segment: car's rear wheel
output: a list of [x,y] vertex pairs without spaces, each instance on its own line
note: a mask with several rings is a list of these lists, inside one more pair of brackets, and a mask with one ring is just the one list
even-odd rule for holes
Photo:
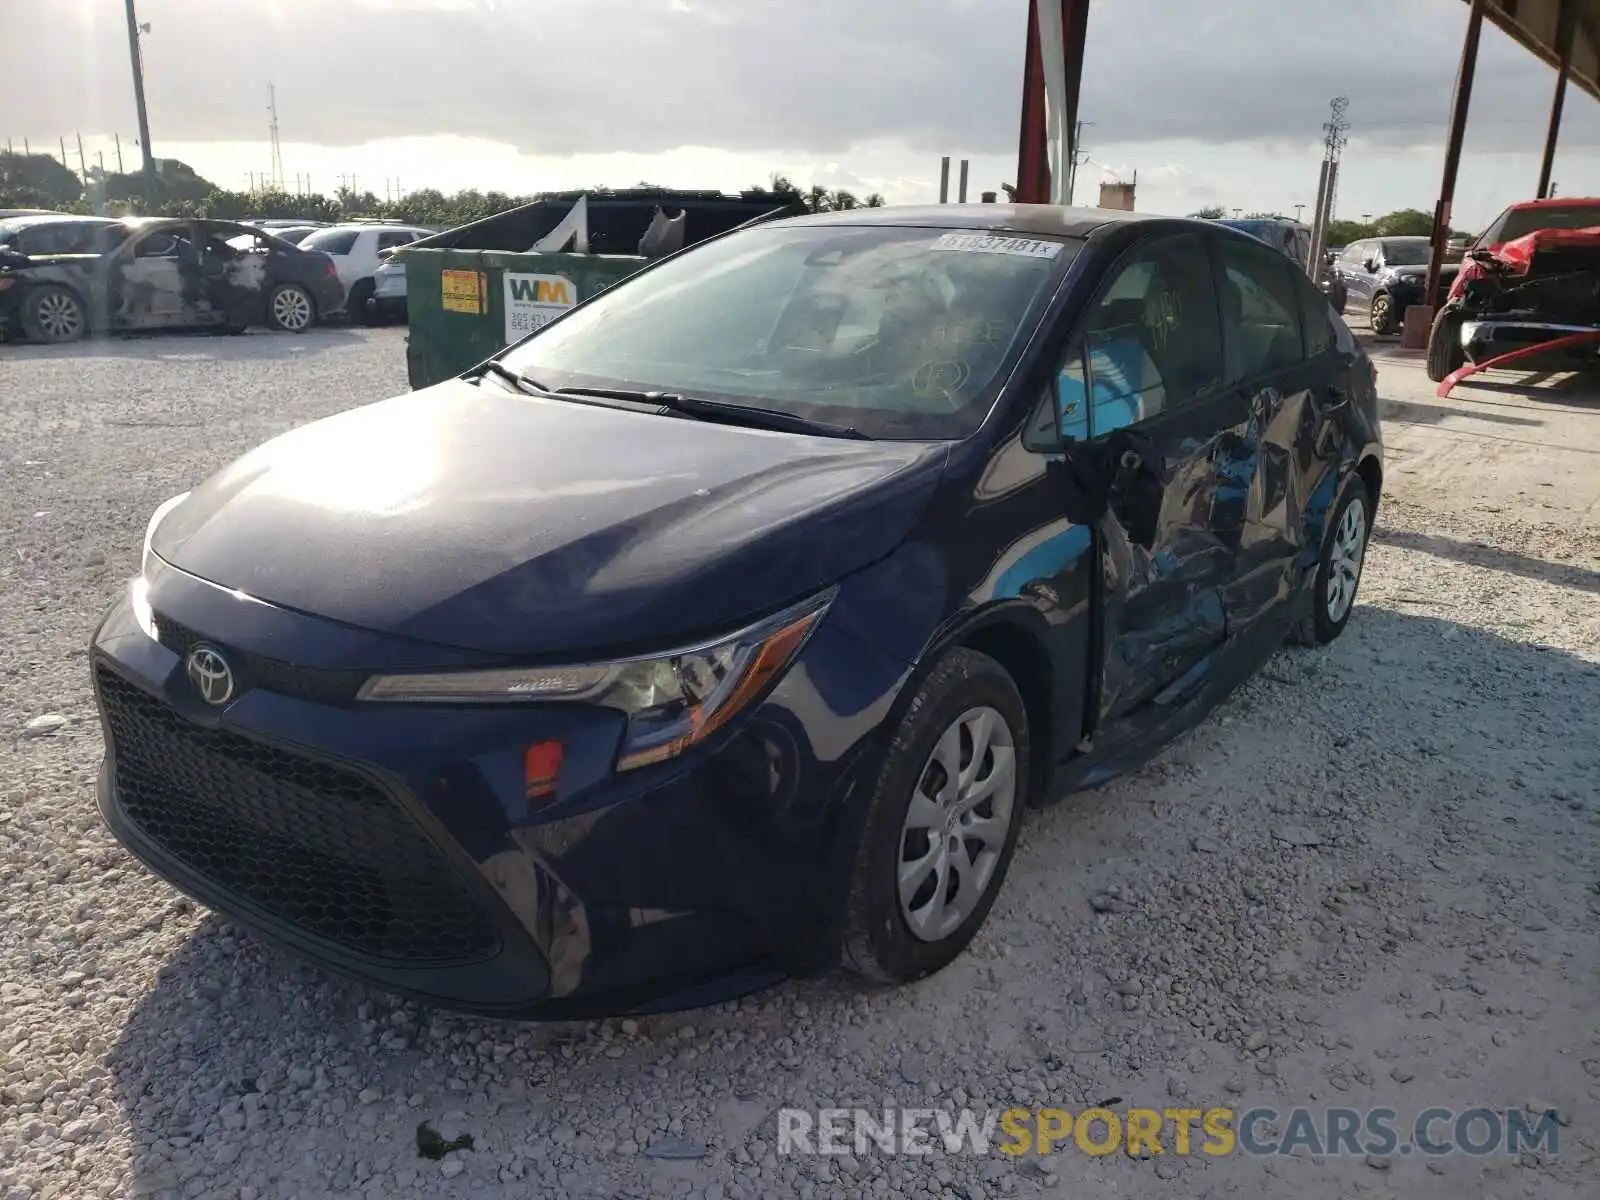
[[1342,633],[1353,611],[1371,531],[1373,504],[1366,483],[1359,474],[1352,472],[1347,478],[1330,512],[1317,569],[1312,585],[1311,610],[1301,621],[1295,632],[1295,640],[1305,645],[1321,645],[1331,642]]
[[965,648],[951,651],[925,676],[891,741],[870,805],[857,853],[848,903],[843,961],[850,969],[881,982],[902,983],[924,977],[944,967],[966,947],[983,923],[1001,887],[1013,853],[1029,789],[1029,735],[1025,709],[1012,677],[993,658]]
[[1438,313],[1431,328],[1428,341],[1425,367],[1428,378],[1434,382],[1439,382],[1466,363],[1465,351],[1461,344],[1461,328],[1465,318],[1460,310],[1447,306]]
[[55,344],[76,342],[86,336],[88,329],[87,313],[81,298],[68,288],[57,286],[46,286],[34,290],[25,301],[22,317],[24,330],[30,339]]
[[369,312],[367,302],[374,292],[375,284],[372,279],[362,279],[352,286],[347,299],[346,309],[352,323],[371,325],[378,324],[375,314]]
[[1395,313],[1392,297],[1388,293],[1378,292],[1372,299],[1369,312],[1369,321],[1373,334],[1377,336],[1387,336],[1396,332]]
[[266,316],[269,327],[277,330],[297,333],[304,332],[316,323],[316,304],[310,293],[300,285],[286,282],[275,287],[268,296]]

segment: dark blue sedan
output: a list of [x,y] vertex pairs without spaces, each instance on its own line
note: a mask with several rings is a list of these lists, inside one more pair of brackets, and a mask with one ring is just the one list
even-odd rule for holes
[[515,1016],[560,1017],[693,1006],[842,962],[879,981],[910,981],[949,964],[988,916],[1015,848],[1023,808],[1127,771],[1198,720],[1286,640],[1329,643],[1349,621],[1382,481],[1374,368],[1306,275],[1275,249],[1216,224],[1088,210],[985,205],[845,212],[747,227],[666,259],[586,302],[458,380],[323,420],[270,441],[155,513],[139,575],[95,634],[91,661],[107,744],[99,802],[116,835],[155,871],[205,903],[328,966],[444,1006]]

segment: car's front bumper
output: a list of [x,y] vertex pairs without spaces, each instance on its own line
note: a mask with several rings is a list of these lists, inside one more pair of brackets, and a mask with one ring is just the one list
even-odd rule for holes
[[408,315],[407,298],[403,293],[399,295],[374,295],[365,301],[365,315],[370,318],[385,320],[405,320]]
[[[1595,332],[1597,326],[1544,321],[1530,318],[1509,317],[1466,320],[1461,325],[1461,343],[1467,359],[1473,363],[1482,363],[1510,351],[1577,334]],[[1600,357],[1600,339],[1595,342],[1572,346],[1516,360],[1516,369],[1527,371],[1552,370],[1575,370],[1593,365]]]
[[[877,769],[883,705],[860,700],[904,672],[825,620],[775,691],[725,737],[672,763],[619,774],[611,768],[623,724],[619,713],[571,706],[357,703],[349,688],[370,670],[458,664],[462,654],[385,639],[250,601],[163,567],[151,589],[162,642],[145,634],[126,599],[115,605],[95,635],[90,659],[108,747],[99,790],[105,820],[121,841],[157,873],[195,898],[330,968],[442,1006],[511,1016],[561,1018],[690,1006],[733,996],[832,961],[861,807]],[[202,640],[235,662],[241,691],[223,708],[205,705],[185,670],[185,652]],[[527,746],[554,738],[565,751],[558,794],[531,801],[524,792]]]

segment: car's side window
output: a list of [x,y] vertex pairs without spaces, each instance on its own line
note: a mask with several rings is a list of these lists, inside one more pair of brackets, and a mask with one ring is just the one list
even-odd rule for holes
[[1305,358],[1299,309],[1290,261],[1266,248],[1231,238],[1222,240],[1219,249],[1223,268],[1222,291],[1223,321],[1228,354],[1227,379],[1232,383],[1262,372],[1289,366]]
[[1359,265],[1364,263],[1368,254],[1369,243],[1362,241],[1357,241],[1346,247],[1342,257],[1347,264]]
[[1354,354],[1356,347],[1354,339],[1329,302],[1325,294],[1307,280],[1296,279],[1295,286],[1305,333],[1306,351],[1308,357],[1316,357],[1336,348],[1347,354]]
[[1113,281],[1089,313],[1084,340],[1087,364],[1074,357],[1065,367],[1057,383],[1063,433],[1074,436],[1099,436],[1152,417],[1201,394],[1222,381],[1222,346],[1216,296],[1204,241],[1194,234],[1167,237],[1135,250],[1119,267]]
[[415,239],[415,235],[408,232],[399,232],[391,231],[380,234],[378,240],[378,250],[382,250],[408,244]]

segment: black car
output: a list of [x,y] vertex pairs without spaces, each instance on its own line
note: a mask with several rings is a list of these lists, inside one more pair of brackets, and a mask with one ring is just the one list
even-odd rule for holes
[[[1368,316],[1373,333],[1382,337],[1398,333],[1407,306],[1425,304],[1426,278],[1431,246],[1430,239],[1421,235],[1364,239],[1347,244],[1331,262],[1330,298],[1343,313],[1353,304]],[[1437,304],[1443,302],[1460,266],[1454,262],[1442,265]]]
[[1330,643],[1350,620],[1383,470],[1373,365],[1306,275],[1278,251],[1213,223],[1049,207],[989,205],[862,210],[750,225],[664,259],[574,308],[461,378],[328,418],[267,443],[155,511],[139,574],[93,636],[90,663],[107,745],[98,791],[105,820],[132,852],[181,889],[325,965],[451,1007],[538,1018],[699,1005],[842,961],[877,981],[911,981],[951,962],[987,917],[1020,834],[1022,809],[1125,772],[1200,719],[1285,642]]
[[263,230],[233,222],[180,219],[123,219],[50,216],[21,218],[0,222],[0,328],[46,343],[72,342],[93,333],[176,328],[242,329],[253,324],[300,333],[343,307],[344,299],[332,260],[323,254],[305,251]]

